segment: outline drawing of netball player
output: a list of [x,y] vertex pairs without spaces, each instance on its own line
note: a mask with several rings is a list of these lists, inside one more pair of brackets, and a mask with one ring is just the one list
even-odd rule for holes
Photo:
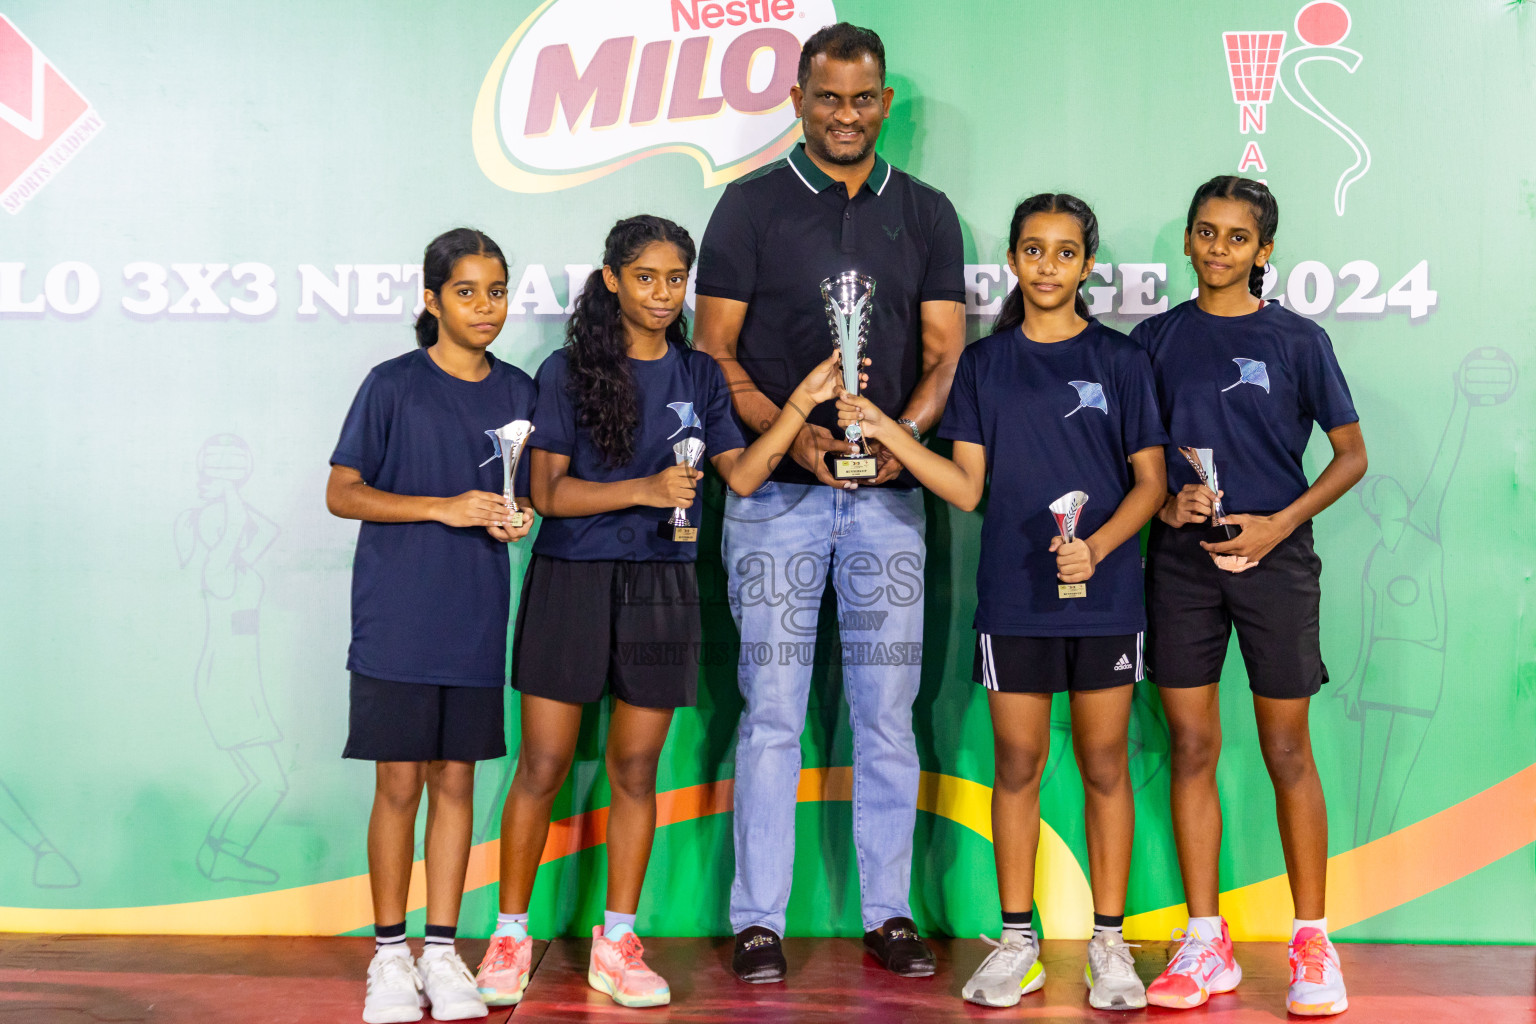
[[73,865],[41,830],[4,782],[0,779],[0,825],[14,834],[34,855],[32,885],[41,888],[72,888],[80,885],[80,877]]
[[[1346,717],[1360,723],[1360,753],[1354,841],[1357,846],[1391,833],[1421,747],[1443,697],[1447,628],[1444,559],[1440,520],[1447,488],[1461,457],[1471,405],[1503,402],[1514,390],[1513,364],[1503,352],[1483,348],[1469,353],[1456,373],[1452,410],[1429,472],[1417,495],[1411,499],[1398,479],[1383,475],[1367,476],[1360,484],[1361,503],[1380,531],[1380,539],[1368,555],[1362,577],[1362,638],[1355,668],[1338,697],[1346,701]],[[1474,360],[1503,363],[1510,368],[1507,389],[1500,393],[1478,388],[1469,376]]]
[[254,471],[249,445],[234,434],[218,434],[205,440],[197,455],[199,507],[185,509],[175,521],[174,536],[182,568],[197,559],[205,614],[205,638],[194,676],[195,697],[214,743],[229,754],[242,779],[240,786],[212,820],[195,860],[198,870],[210,880],[270,884],[279,880],[278,872],[249,860],[248,853],[287,794],[289,785],[274,746],[283,736],[270,711],[264,691],[259,656],[259,616],[265,583],[253,566],[274,543],[280,528],[247,503],[239,491]]

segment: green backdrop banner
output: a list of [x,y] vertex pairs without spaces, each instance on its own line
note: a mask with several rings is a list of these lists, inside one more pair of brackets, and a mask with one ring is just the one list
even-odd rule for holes
[[[1331,919],[1345,940],[1536,941],[1536,629],[1533,624],[1536,301],[1519,280],[1536,261],[1536,11],[1494,0],[1387,6],[1355,0],[1058,4],[989,0],[943,9],[913,0],[505,0],[499,3],[10,3],[0,7],[0,529],[0,929],[347,933],[369,925],[364,836],[373,772],[339,757],[346,726],[349,569],[356,527],[324,512],[327,459],[351,396],[369,367],[410,347],[424,242],[458,223],[485,228],[512,257],[513,311],[494,351],[531,371],[559,342],[565,307],[616,217],[654,211],[701,232],[724,183],[782,156],[799,136],[786,96],[801,39],[834,18],[871,25],[885,37],[896,98],[881,153],[952,197],[965,228],[971,337],[980,336],[1009,284],[1002,251],[1012,205],[1034,191],[1069,190],[1094,204],[1105,238],[1087,293],[1095,313],[1120,330],[1192,294],[1181,236],[1188,195],[1211,174],[1238,171],[1268,180],[1284,211],[1268,294],[1327,327],[1352,387],[1371,454],[1370,476],[1318,521],[1317,546],[1325,566],[1323,648],[1333,679],[1313,705],[1313,732],[1330,807]],[[737,658],[814,657],[818,666],[804,748],[791,931],[843,935],[860,931],[848,805],[850,749],[830,604],[815,649],[740,650],[725,606],[717,483],[700,545],[707,655],[698,708],[679,713],[661,766],[662,820],[640,919],[647,934],[726,933]],[[980,517],[929,502],[929,563],[910,583],[928,609],[918,727],[924,777],[912,895],[923,928],[964,934],[995,926],[997,905],[987,809],[992,747],[984,699],[968,678]],[[1282,859],[1240,659],[1229,657],[1223,687],[1224,904],[1240,937],[1279,937],[1290,917]],[[573,934],[601,916],[604,714],[592,709],[535,896],[537,931]],[[1155,937],[1183,921],[1168,811],[1167,731],[1152,687],[1139,692],[1133,734],[1138,814],[1130,932]],[[1086,931],[1082,797],[1061,705],[1044,792],[1039,904],[1048,935]],[[465,932],[484,934],[494,912],[495,840],[511,760],[482,767]],[[234,746],[208,723],[265,703],[282,736]]]

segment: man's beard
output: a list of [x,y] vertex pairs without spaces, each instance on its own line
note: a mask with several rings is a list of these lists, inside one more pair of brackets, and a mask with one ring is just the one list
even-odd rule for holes
[[851,165],[856,164],[866,159],[874,147],[875,142],[865,133],[865,143],[854,155],[841,156],[833,151],[824,132],[818,154],[831,163],[839,165]]

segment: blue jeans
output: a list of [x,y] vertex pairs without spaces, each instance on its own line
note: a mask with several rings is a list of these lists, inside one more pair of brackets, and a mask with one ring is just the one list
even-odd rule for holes
[[768,483],[750,497],[726,496],[723,550],[730,606],[743,642],[738,681],[745,703],[738,731],[734,797],[735,876],[729,902],[733,931],[759,925],[784,936],[793,869],[796,793],[802,762],[800,740],[807,711],[819,606],[830,569],[837,600],[843,655],[843,684],[850,711],[853,747],[852,824],[866,931],[893,917],[910,917],[909,892],[919,767],[910,713],[920,685],[925,547],[922,491],[867,488],[850,491],[826,486]]

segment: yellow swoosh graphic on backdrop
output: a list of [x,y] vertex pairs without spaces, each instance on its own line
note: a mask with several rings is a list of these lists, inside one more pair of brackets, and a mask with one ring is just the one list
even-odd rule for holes
[[[1373,842],[1331,857],[1328,911],[1331,928],[1337,930],[1383,912],[1450,883],[1536,841],[1536,766],[1532,766],[1449,808]],[[0,931],[124,934],[214,934],[331,935],[359,929],[373,922],[366,874],[284,890],[203,901],[140,907],[63,909],[0,907]],[[1091,899],[1084,871],[1059,835],[1043,821],[1035,885],[1043,932],[1057,938],[1086,938],[1091,928]],[[1279,940],[1288,937],[1291,908],[1284,874],[1223,893],[1221,905],[1237,940]],[[990,786],[956,777],[924,772],[920,782],[918,808],[968,828],[990,842]],[[732,810],[732,781],[722,780],[658,794],[658,827]],[[542,861],[547,862],[602,844],[606,834],[606,807],[553,823]],[[850,801],[853,782],[850,767],[803,769],[797,793],[800,802]],[[1185,923],[1185,909],[1180,904],[1128,917],[1125,927],[1129,938],[1162,938]],[[498,840],[472,848],[466,890],[496,883]],[[408,907],[419,908],[425,903],[424,864],[418,860],[413,871]]]

